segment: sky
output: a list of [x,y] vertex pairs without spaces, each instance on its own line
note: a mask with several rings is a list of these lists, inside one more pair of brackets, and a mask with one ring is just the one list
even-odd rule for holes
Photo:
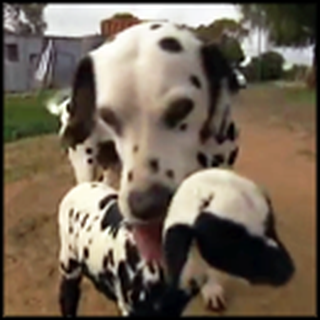
[[[100,21],[106,19],[119,12],[129,12],[141,19],[166,19],[170,21],[189,25],[195,27],[201,24],[208,24],[217,19],[224,18],[229,18],[237,20],[241,17],[237,7],[231,4],[167,4],[162,4],[158,3],[152,4],[122,3],[120,4],[49,4],[46,8],[44,14],[48,26],[46,34],[50,35],[79,36],[100,33]],[[297,63],[301,63],[310,65],[312,60],[312,50],[309,48],[296,50],[288,49],[283,50],[277,48],[275,49],[283,54],[288,64]],[[246,55],[250,57],[258,54],[258,36],[256,32],[241,44]],[[263,51],[270,47],[266,42],[263,36],[262,47]]]

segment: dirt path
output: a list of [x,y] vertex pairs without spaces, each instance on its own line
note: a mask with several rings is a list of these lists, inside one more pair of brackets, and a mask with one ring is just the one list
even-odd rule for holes
[[[239,115],[239,120],[242,127],[242,149],[236,169],[264,185],[269,189],[278,214],[279,231],[296,261],[297,271],[295,278],[287,287],[279,289],[260,287],[252,288],[231,280],[227,287],[228,298],[230,302],[226,315],[316,315],[316,217],[315,204],[316,198],[315,175],[315,138],[301,131],[290,130],[272,122],[258,122]],[[70,169],[66,161],[57,170],[25,180],[10,184],[5,187],[5,221],[4,315],[58,315],[57,294],[57,260],[58,244],[56,214],[57,204],[63,195],[73,183]],[[93,289],[90,283],[86,281],[82,284],[84,288],[80,311],[80,315],[118,315],[114,304],[107,301]],[[185,314],[206,314],[200,299],[195,299]]]

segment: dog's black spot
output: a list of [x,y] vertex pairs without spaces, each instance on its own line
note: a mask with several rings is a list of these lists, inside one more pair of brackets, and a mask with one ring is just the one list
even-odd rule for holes
[[83,251],[83,255],[85,259],[88,259],[89,255],[89,249],[86,247],[84,247]]
[[216,140],[218,144],[220,144],[224,143],[227,138],[227,134],[225,133],[226,129],[227,122],[230,111],[230,106],[226,106],[225,110],[224,111],[220,127],[217,133],[215,133],[214,137]]
[[125,265],[124,261],[122,261],[119,263],[118,272],[118,276],[120,280],[121,291],[125,301],[127,304],[129,301],[128,292],[130,289],[130,280],[128,272]]
[[159,170],[159,161],[156,159],[150,159],[149,162],[149,166],[151,170],[153,173],[157,173]]
[[73,232],[73,228],[70,224],[69,229],[69,233],[72,234]]
[[137,247],[128,240],[125,243],[125,248],[127,260],[127,262],[130,267],[133,271],[135,271],[137,267],[137,265],[140,260],[139,251],[138,253]]
[[283,246],[275,247],[269,246],[263,238],[252,235],[247,231],[243,225],[221,218],[214,214],[204,211],[197,218],[194,225],[198,246],[201,255],[206,262],[213,267],[235,276],[241,277],[252,283],[259,284],[266,284],[278,286],[288,282],[294,272],[294,264],[289,254]]
[[236,131],[234,123],[235,122],[231,122],[228,128],[227,133],[226,135],[229,140],[233,141],[235,140],[237,135],[236,136]]
[[159,24],[154,24],[150,26],[151,31],[152,30],[155,30],[161,27],[161,25]]
[[235,162],[236,159],[238,155],[239,149],[239,147],[238,147],[230,153],[228,161],[228,165],[232,166]]
[[92,164],[93,163],[93,159],[92,158],[88,158],[87,161],[88,164]]
[[79,266],[79,264],[77,260],[71,258],[68,260],[67,267],[64,263],[60,262],[60,267],[66,274],[70,274],[76,270]]
[[98,187],[98,184],[93,182],[92,184],[91,182],[91,187],[94,188]]
[[74,209],[73,208],[69,210],[69,218],[71,219],[72,218],[74,213]]
[[107,255],[106,254],[103,258],[103,263],[102,264],[103,270],[104,270],[108,268],[109,260],[109,256]]
[[88,154],[92,154],[93,153],[93,149],[91,148],[86,148],[85,152]]
[[128,178],[127,176],[128,182],[131,182],[133,179],[133,172],[131,171],[128,172]]
[[86,213],[82,220],[80,224],[82,228],[85,226],[86,222],[89,217],[89,216],[88,212],[87,215]]
[[108,256],[110,263],[111,266],[113,267],[115,265],[114,260],[113,250],[111,248],[108,252]]
[[211,167],[218,167],[222,164],[224,163],[224,155],[220,154],[216,154],[218,155],[214,155],[213,158],[212,162],[211,163]]
[[88,241],[88,245],[91,245],[92,243],[92,239],[91,237]]
[[268,202],[269,210],[265,223],[265,236],[277,242],[279,242],[279,239],[276,231],[275,224],[275,219],[273,210],[272,206],[271,201],[267,196],[266,198]]
[[79,218],[80,214],[78,211],[75,216],[75,222],[77,222]]
[[188,126],[186,123],[184,123],[180,125],[179,128],[181,131],[186,131],[186,130]]
[[168,37],[160,40],[159,45],[163,50],[173,53],[178,53],[184,50],[182,46],[178,40],[172,37]]
[[98,179],[99,182],[102,182],[104,178],[103,174],[102,173]]
[[141,291],[143,287],[143,277],[141,271],[138,271],[135,275],[133,280],[132,283],[132,289],[130,298],[134,306],[135,305],[138,303]]
[[98,163],[100,164],[103,169],[107,169],[112,165],[119,163],[120,163],[120,159],[116,150],[115,145],[113,141],[103,141],[105,142],[100,142],[97,147],[97,154],[96,158]]
[[99,205],[99,209],[102,210],[110,203],[113,202],[113,201],[118,199],[118,195],[116,194],[110,194],[106,196],[101,200],[100,199]]
[[197,159],[198,163],[202,166],[200,167],[207,168],[209,166],[209,162],[207,156],[202,152],[198,152],[197,155]]
[[137,153],[139,149],[139,146],[137,145],[135,145],[133,149],[133,153]]
[[151,274],[156,274],[156,269],[152,261],[149,261],[147,265],[149,270]]
[[199,89],[201,88],[201,83],[198,77],[194,75],[191,75],[190,77],[190,81],[192,85]]
[[99,114],[100,116],[106,124],[110,126],[115,132],[116,134],[121,135],[122,133],[122,125],[120,120],[117,116],[114,111],[108,108],[104,108],[99,110]]
[[166,176],[171,179],[174,179],[174,174],[173,170],[170,169],[166,171]]
[[120,213],[117,202],[114,202],[109,206],[104,215],[101,222],[101,230],[104,230],[109,227],[110,229],[110,234],[115,238],[120,228],[120,224],[122,220],[123,219],[121,214]]
[[180,122],[188,116],[193,109],[194,108],[194,104],[192,100],[188,98],[180,98],[170,103],[162,118],[162,122],[166,125],[165,126],[171,129],[177,126],[179,122]]
[[66,109],[69,114],[71,111],[71,106],[70,102],[66,104]]

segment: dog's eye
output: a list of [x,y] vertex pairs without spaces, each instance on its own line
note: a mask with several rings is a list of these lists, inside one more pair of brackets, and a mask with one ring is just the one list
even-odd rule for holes
[[173,128],[191,112],[194,106],[194,104],[192,100],[187,98],[182,98],[171,103],[167,110],[166,111],[163,117],[163,123],[169,128]]
[[105,108],[104,108],[100,110],[99,113],[101,117],[107,125],[108,125],[119,135],[121,134],[122,130],[122,128],[121,123],[119,119],[116,115],[113,110]]

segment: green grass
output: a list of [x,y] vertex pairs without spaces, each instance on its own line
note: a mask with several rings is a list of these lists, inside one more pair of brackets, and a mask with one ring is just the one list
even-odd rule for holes
[[28,95],[6,95],[4,99],[4,139],[5,143],[14,141],[22,138],[57,132],[59,125],[59,120],[48,112],[45,107],[46,100],[54,93],[51,91],[45,91],[38,94]]
[[287,88],[285,89],[286,97],[290,102],[296,103],[300,103],[314,105],[316,104],[316,90],[314,90],[306,88]]

